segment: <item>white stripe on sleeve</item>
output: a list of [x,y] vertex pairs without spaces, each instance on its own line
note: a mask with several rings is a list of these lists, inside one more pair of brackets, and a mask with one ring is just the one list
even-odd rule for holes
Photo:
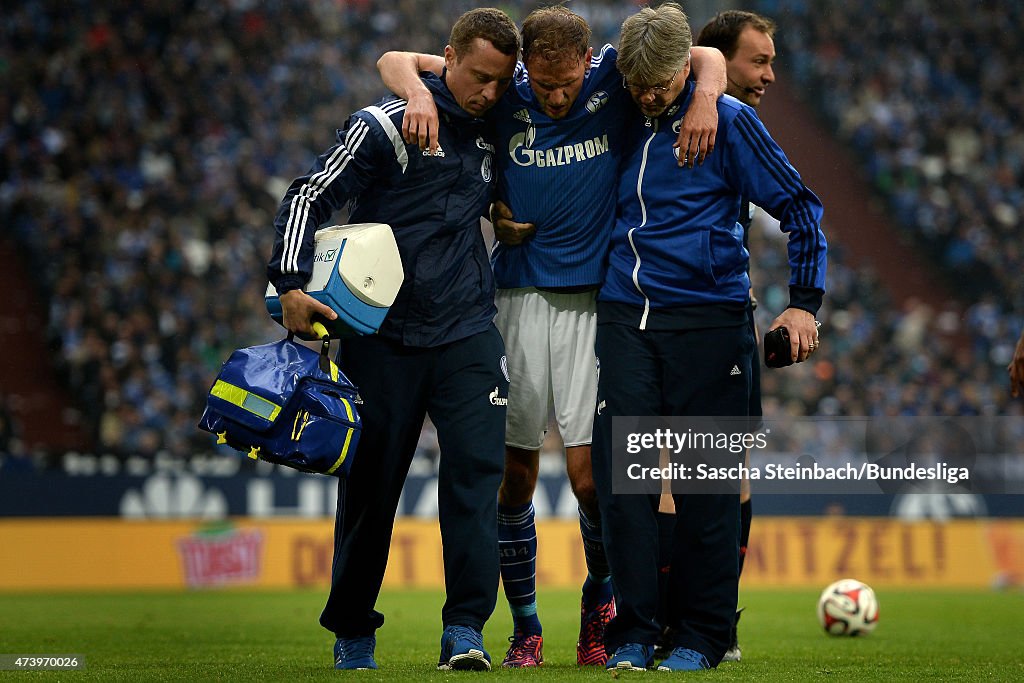
[[301,187],[292,200],[283,238],[284,246],[281,262],[281,273],[295,273],[299,271],[298,262],[310,206],[319,196],[344,170],[370,129],[365,122],[357,120],[347,133],[344,145],[339,145],[328,159],[323,170],[315,174]]
[[[362,110],[372,115],[378,122],[391,141],[395,151],[396,158],[402,169],[403,174],[405,172],[408,164],[408,155],[405,144],[400,132],[389,117],[388,113],[381,108],[376,106],[369,106]],[[392,107],[388,108],[393,112],[398,108]]]

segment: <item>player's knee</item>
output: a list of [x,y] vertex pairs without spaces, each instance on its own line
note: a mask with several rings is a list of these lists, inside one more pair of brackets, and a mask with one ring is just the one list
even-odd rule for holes
[[592,477],[587,476],[571,479],[571,486],[574,494],[579,504],[588,515],[596,513],[598,505],[596,488]]
[[515,505],[524,504],[532,499],[537,479],[537,473],[526,463],[519,462],[512,459],[506,459],[505,469],[499,492],[499,502],[506,505]]

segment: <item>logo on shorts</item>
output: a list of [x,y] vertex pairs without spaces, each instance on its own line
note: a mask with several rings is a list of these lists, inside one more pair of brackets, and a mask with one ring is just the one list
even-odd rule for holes
[[499,406],[507,406],[508,402],[508,398],[499,396],[499,390],[496,386],[493,391],[489,395],[489,401],[492,405]]
[[596,411],[598,415],[601,415],[606,406],[606,402],[607,401],[603,400],[598,403],[597,407],[597,411]]
[[503,355],[500,360],[499,365],[506,382],[510,382],[510,378],[508,370],[507,360],[507,356]]
[[734,365],[729,374],[732,376],[740,375],[742,374],[739,368],[738,369],[738,365]]

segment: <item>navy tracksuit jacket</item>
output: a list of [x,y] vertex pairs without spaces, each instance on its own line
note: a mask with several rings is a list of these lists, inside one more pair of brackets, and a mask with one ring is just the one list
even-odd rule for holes
[[350,203],[350,222],[382,222],[392,226],[403,263],[405,281],[378,334],[342,341],[340,365],[362,395],[363,434],[349,480],[340,482],[331,592],[319,622],[340,637],[370,636],[385,620],[374,608],[386,567],[395,512],[426,413],[436,425],[441,452],[438,495],[447,597],[442,613],[443,624],[482,628],[496,603],[499,570],[495,502],[502,474],[508,381],[503,371],[504,345],[494,325],[494,282],[479,224],[493,196],[493,149],[486,136],[485,123],[460,108],[440,77],[422,76],[433,94],[440,116],[439,151],[433,156],[403,142],[400,132],[406,101],[391,97],[355,113],[338,136],[338,143],[318,158],[310,173],[293,181],[276,217],[277,238],[267,274],[280,292],[303,286],[312,272],[313,232],[344,204]]

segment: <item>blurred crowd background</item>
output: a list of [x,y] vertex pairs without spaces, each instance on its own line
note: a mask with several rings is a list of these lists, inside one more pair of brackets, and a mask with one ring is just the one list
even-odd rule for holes
[[[46,338],[62,390],[69,394],[90,449],[97,453],[187,456],[212,449],[212,438],[195,428],[211,380],[231,350],[281,337],[264,309],[265,265],[273,241],[272,214],[291,179],[305,171],[351,113],[384,95],[374,63],[389,48],[440,53],[454,17],[478,3],[455,0],[315,0],[311,1],[47,0],[6,4],[0,33],[0,240],[11,240],[29,287],[45,306]],[[856,155],[861,176],[890,214],[893,228],[927,262],[939,269],[956,295],[939,308],[907,297],[871,267],[846,263],[842,242],[830,243],[829,289],[821,315],[824,344],[811,363],[764,374],[765,412],[798,415],[1021,415],[1021,402],[1009,402],[1005,369],[1024,321],[1021,231],[1024,184],[1024,91],[1016,42],[1024,30],[1024,11],[1014,2],[963,3],[952,0],[847,3],[801,0],[761,0],[746,6],[777,20],[778,78],[787,81],[834,135]],[[776,229],[760,227],[752,246],[762,332],[787,301],[784,251]],[[0,453],[48,462],[47,446],[20,438],[17,396],[0,392]],[[637,3],[592,0],[566,3],[592,23],[595,45],[616,41],[619,24]],[[540,3],[511,1],[495,3],[519,21]],[[684,3],[697,30],[717,3]],[[428,424],[420,444],[425,455],[437,452]]]
[[[892,219],[893,240],[909,241],[918,255],[956,296],[939,308],[906,297],[870,269],[850,270],[843,261],[844,244],[831,242],[825,310],[828,350],[814,363],[788,374],[766,373],[766,400],[811,415],[968,415],[1021,414],[1020,403],[1009,400],[1005,370],[1024,322],[1024,230],[1024,92],[1014,44],[1024,25],[1024,8],[1017,3],[944,0],[848,3],[795,0],[761,0],[755,9],[777,20],[778,78],[787,79],[860,163],[861,181],[869,183]],[[755,267],[781,252],[776,248],[765,258],[752,257]]]

